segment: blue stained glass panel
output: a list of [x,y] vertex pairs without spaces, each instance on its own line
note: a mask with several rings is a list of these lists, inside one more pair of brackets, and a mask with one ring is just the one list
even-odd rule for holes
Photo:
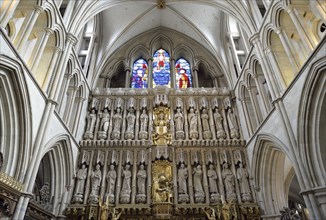
[[170,57],[168,53],[164,50],[163,49],[159,49],[154,53],[153,60],[153,88],[159,85],[161,86],[165,86],[170,87]]
[[190,66],[189,62],[182,58],[178,59],[175,65],[176,81],[176,88],[188,88],[192,87],[192,79],[190,70]]
[[147,62],[143,59],[139,59],[135,61],[132,69],[131,84],[131,88],[148,88],[148,67]]

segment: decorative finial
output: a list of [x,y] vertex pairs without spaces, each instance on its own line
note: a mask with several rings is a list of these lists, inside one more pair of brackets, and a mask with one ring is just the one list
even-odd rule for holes
[[160,9],[164,9],[166,7],[166,3],[165,0],[157,0],[157,7]]

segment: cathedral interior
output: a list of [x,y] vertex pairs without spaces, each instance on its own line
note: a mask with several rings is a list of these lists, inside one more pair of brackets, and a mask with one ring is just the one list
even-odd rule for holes
[[169,220],[296,219],[326,219],[326,3],[322,0],[103,0],[1,0],[0,8],[0,219],[29,220],[33,219],[128,220],[165,219]]

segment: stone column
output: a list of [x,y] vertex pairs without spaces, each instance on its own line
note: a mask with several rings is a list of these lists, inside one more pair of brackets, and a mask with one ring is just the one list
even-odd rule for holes
[[153,88],[153,58],[149,58],[148,61],[148,88]]
[[176,155],[175,148],[172,148],[172,158],[174,162],[172,165],[173,167],[173,183],[174,203],[176,206],[178,203],[178,187],[177,178],[178,180],[177,163],[176,165],[177,160]]
[[[268,62],[263,51],[260,40],[259,39],[259,34],[254,34],[250,39],[250,41],[253,45],[255,49],[263,71],[263,73],[266,79],[272,98],[272,100],[274,100],[280,96],[282,92],[282,90],[280,91],[276,85],[275,78],[274,80],[273,73],[269,67],[270,67]],[[280,75],[277,77],[281,77]]]
[[125,88],[130,88],[131,87],[130,82],[131,74],[130,76],[131,71],[130,68],[126,68],[125,71],[126,76],[125,81]]
[[270,47],[266,47],[265,49],[265,53],[269,60],[272,65],[272,69],[274,70],[276,77],[276,79],[280,88],[284,91],[287,87],[286,82],[285,84],[285,79],[283,77],[281,70],[280,70],[276,59],[273,53],[271,48]]
[[123,160],[122,162],[123,151],[119,151],[119,163],[117,171],[118,171],[117,179],[116,190],[115,201],[115,205],[118,205],[120,200],[118,199],[120,199],[121,183],[121,175],[122,177],[121,173],[123,170],[122,171],[122,166]]
[[254,110],[253,108],[256,118],[255,116],[257,124],[259,127],[261,120],[262,122],[262,118],[260,112],[259,106],[256,99],[256,96],[254,95],[251,87],[249,87],[247,88],[249,96],[249,97],[253,106]]
[[203,176],[202,175],[203,181],[203,186],[205,194],[205,203],[208,205],[210,203],[210,199],[209,186],[207,178],[207,170],[205,157],[205,153],[203,149],[201,149],[202,166]]
[[246,123],[248,130],[249,136],[253,134],[253,130],[252,125],[249,118],[249,115],[246,103],[246,100],[244,99],[240,99],[241,104],[244,114]]
[[150,206],[152,201],[151,202],[152,194],[152,175],[151,170],[152,170],[151,166],[152,162],[152,155],[151,148],[148,148],[147,157],[148,155],[147,165],[148,163],[147,168],[147,186],[148,184],[147,191],[147,205]]
[[137,150],[134,150],[133,161],[134,159],[133,164],[132,174],[131,191],[132,191],[131,194],[131,204],[135,204],[135,199],[137,192],[137,167],[138,163],[137,158]]
[[175,59],[171,57],[170,59],[171,63],[170,67],[171,83],[171,88],[176,88],[176,80],[175,65]]
[[226,107],[222,106],[221,113],[223,120],[223,126],[226,133],[227,138],[228,140],[232,138],[230,138],[230,133],[227,121],[227,117],[225,108]]
[[189,151],[185,152],[187,153],[187,161],[188,177],[188,189],[190,200],[190,204],[194,204],[194,195],[193,182],[191,162],[190,160],[191,156]]
[[90,177],[94,168],[92,165],[93,165],[94,151],[91,151],[91,155],[89,163],[89,166],[87,172],[87,178],[85,186],[84,197],[84,199],[83,204],[87,204],[87,202],[90,190],[91,183],[89,182],[91,182],[91,178]]
[[44,11],[44,9],[40,6],[36,5],[34,9],[31,16],[26,25],[23,31],[22,32],[20,40],[19,40],[17,45],[17,49],[19,52],[23,52],[24,50],[24,46],[25,46],[29,36],[30,36],[31,33],[38,17],[40,13]]
[[139,136],[139,121],[140,113],[141,109],[137,109],[136,111],[136,115],[135,128],[135,132],[134,130],[135,134],[135,138],[133,139],[138,140]]
[[68,98],[68,102],[65,108],[65,113],[63,119],[66,123],[67,127],[68,125],[69,119],[71,115],[72,109],[74,106],[75,99],[78,88],[79,87],[73,86],[69,87],[68,90],[69,97]]
[[86,99],[80,96],[78,97],[77,97],[74,99],[78,102],[77,107],[78,108],[76,114],[76,119],[77,119],[73,125],[72,126],[72,133],[75,137],[76,136],[79,123],[81,118],[80,116],[83,104],[83,103],[85,100]]
[[286,10],[287,12],[290,16],[295,26],[300,37],[303,42],[304,46],[306,50],[307,55],[314,49],[314,45],[313,42],[310,41],[310,37],[306,34],[306,32],[304,28],[300,22],[300,20],[295,10],[292,6],[289,6]]
[[299,65],[296,59],[291,50],[292,47],[288,41],[287,35],[286,34],[282,28],[278,28],[276,31],[276,33],[279,37],[287,55],[291,63],[295,69],[295,72],[297,72],[299,68]]
[[0,27],[4,28],[5,29],[10,19],[13,17],[14,13],[15,12],[17,7],[20,2],[21,1],[2,1],[3,3],[1,4],[7,4],[5,11],[0,14]]
[[192,71],[193,71],[193,75],[192,73],[193,77],[193,86],[194,88],[198,88],[199,87],[198,78],[198,67],[194,67]]
[[42,87],[47,93],[49,90],[49,86],[51,86],[51,83],[53,79],[54,70],[56,66],[59,56],[62,51],[62,49],[58,47],[55,47],[55,50],[51,60],[51,62],[47,71],[45,80],[44,81]]
[[75,2],[77,1],[68,1],[68,4],[65,11],[63,19],[63,22],[67,28],[68,25],[70,20],[73,13],[74,8],[75,6]]
[[[66,92],[67,93],[70,81],[72,77],[72,74],[64,74],[64,77],[65,79],[62,85],[62,89],[60,90],[62,90],[59,98],[58,99],[58,103],[59,103],[56,107],[57,111],[60,115],[64,115],[60,113],[62,113],[62,111],[64,111],[63,107],[63,103]],[[64,107],[66,107],[65,105]]]
[[189,140],[189,132],[188,117],[188,113],[186,108],[185,107],[183,111],[185,123],[184,126],[185,136],[185,140]]
[[264,111],[264,115],[267,115],[268,113],[268,100],[265,93],[259,80],[258,79],[258,75],[256,74],[254,75],[253,76],[254,80],[257,88],[258,88],[258,91],[262,100],[263,105],[262,108]]
[[208,108],[209,120],[210,128],[212,135],[212,139],[215,140],[216,140],[216,133],[215,128],[214,119],[212,111],[212,108]]
[[31,63],[31,71],[33,74],[36,70],[39,64],[39,62],[42,56],[46,45],[49,37],[53,32],[53,30],[49,28],[44,28],[44,33],[41,40],[38,49],[37,47],[36,55],[34,57],[33,61]]

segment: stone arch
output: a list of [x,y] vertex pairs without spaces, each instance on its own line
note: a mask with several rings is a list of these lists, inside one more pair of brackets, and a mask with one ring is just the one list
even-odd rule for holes
[[148,61],[148,59],[152,58],[152,56],[149,51],[149,50],[146,46],[142,45],[137,45],[128,52],[128,57],[127,55],[129,62],[129,66],[132,67],[135,61],[141,58],[146,59],[144,60]]
[[173,50],[173,43],[171,39],[169,37],[162,33],[160,33],[153,38],[149,44],[151,56],[153,56],[156,51],[161,48],[167,51],[170,55],[170,57]]
[[326,141],[324,133],[326,129],[326,120],[325,116],[326,106],[326,65],[325,67],[326,58],[324,57],[315,62],[311,67],[302,92],[298,120],[299,122],[298,127],[299,147],[300,155],[302,155],[302,159],[306,165],[307,172],[310,178],[312,186],[316,187],[325,185],[326,162],[326,153],[324,145]]
[[[49,205],[45,204],[40,201],[43,208],[48,209],[52,213],[56,215],[63,214],[58,212],[62,209],[59,205],[64,206],[66,201],[63,201],[64,195],[67,191],[66,187],[72,186],[74,169],[72,147],[70,143],[70,138],[65,134],[62,135],[58,135],[54,137],[45,145],[44,149],[40,153],[39,160],[37,163],[37,169],[34,170],[35,182],[33,181],[30,182],[29,189],[33,188],[35,192],[35,190],[43,186],[47,182],[49,183],[49,187],[50,195]],[[38,185],[36,188],[36,183]]]
[[288,192],[290,183],[293,176],[293,169],[296,170],[292,162],[294,160],[288,152],[286,146],[277,138],[269,134],[262,133],[257,136],[252,155],[252,159],[251,174],[255,182],[258,196],[261,203],[260,205],[265,215],[280,215],[280,210],[284,207],[288,207]]
[[28,159],[31,152],[31,136],[32,132],[29,93],[23,71],[17,62],[9,58],[0,55],[0,103],[1,101],[0,110],[0,125],[1,139],[0,150],[3,154],[4,158],[2,171],[22,182],[23,175],[27,168]]

